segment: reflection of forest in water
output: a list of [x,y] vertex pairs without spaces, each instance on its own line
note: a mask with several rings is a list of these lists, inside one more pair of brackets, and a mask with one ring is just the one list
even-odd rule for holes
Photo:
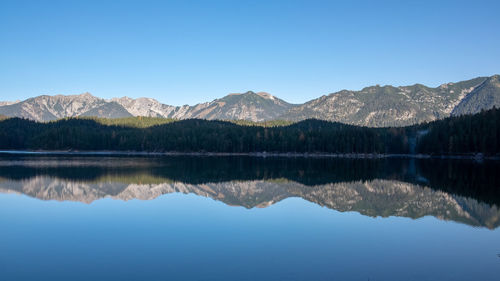
[[133,199],[153,199],[161,195],[174,192],[191,193],[209,197],[227,204],[250,208],[267,206],[289,197],[298,197],[338,211],[355,211],[368,216],[400,216],[414,218],[430,215],[441,219],[457,221],[471,225],[495,228],[500,224],[500,193],[499,188],[500,176],[497,172],[499,164],[495,162],[478,163],[464,160],[400,159],[277,158],[241,157],[56,157],[39,156],[18,157],[11,156],[0,158],[0,189],[4,192],[17,192],[45,200],[69,200],[89,203],[100,198],[109,197],[126,200]]

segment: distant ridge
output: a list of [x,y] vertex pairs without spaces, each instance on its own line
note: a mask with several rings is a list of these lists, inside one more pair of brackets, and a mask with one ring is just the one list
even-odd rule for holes
[[195,118],[211,120],[245,120],[254,121],[285,120],[296,121],[312,118],[370,127],[402,126],[431,121],[457,115],[476,113],[494,107],[500,107],[500,75],[494,75],[490,77],[481,77],[454,83],[447,83],[435,88],[428,87],[420,84],[395,87],[390,85],[366,87],[359,91],[344,90],[317,98],[302,104],[291,104],[266,92],[257,92],[233,93],[219,99],[194,105],[175,106],[164,104],[152,98],[141,98],[133,99],[128,97],[114,98],[107,100],[85,93],[78,95],[60,95],[52,96],[44,95],[14,102],[0,102],[0,115],[25,118],[38,121],[49,121],[67,117],[88,116],[111,118],[138,116],[159,117],[181,119],[190,119]]

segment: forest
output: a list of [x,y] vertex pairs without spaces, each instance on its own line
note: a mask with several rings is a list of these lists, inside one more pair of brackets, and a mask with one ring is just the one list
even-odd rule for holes
[[133,151],[148,152],[210,152],[243,153],[265,152],[274,153],[322,153],[343,154],[347,153],[366,154],[418,154],[441,155],[467,155],[481,153],[488,156],[498,156],[500,151],[500,114],[499,109],[494,108],[474,115],[464,115],[407,127],[376,128],[362,127],[333,122],[310,119],[294,123],[282,121],[275,121],[255,123],[246,121],[213,121],[197,119],[180,120],[145,117],[134,117],[114,119],[86,118],[70,118],[44,123],[17,118],[6,118],[0,121],[0,149],[7,150]]

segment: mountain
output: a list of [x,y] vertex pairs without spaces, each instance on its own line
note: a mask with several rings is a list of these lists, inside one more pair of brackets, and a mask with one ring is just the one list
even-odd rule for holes
[[[435,88],[430,88],[420,84],[399,87],[389,86],[375,86],[367,87],[359,91],[353,91],[345,90],[312,100],[302,105],[292,108],[287,114],[283,115],[283,119],[298,121],[309,118],[323,119],[357,125],[376,127],[409,125],[426,121],[431,121],[448,117],[453,110],[467,94],[471,92],[489,78],[480,77],[475,79],[461,82],[444,84]],[[500,98],[500,89],[493,93]]]
[[13,117],[21,117],[38,121],[48,121],[68,117],[73,117],[80,116],[90,110],[98,108],[108,103],[103,99],[95,97],[88,93],[78,95],[67,95],[69,96],[60,95],[52,96],[44,95],[32,98],[16,103],[8,105],[0,106],[0,114]]
[[499,107],[500,103],[500,75],[495,75],[488,78],[482,83],[476,87],[462,99],[458,105],[454,108],[451,114],[456,115],[471,114],[476,113],[482,110],[492,109],[494,106]]
[[214,119],[233,120],[242,120],[261,121],[278,119],[292,107],[292,105],[267,93],[263,92],[255,93],[251,91],[242,94],[230,94],[221,99],[217,99],[209,103],[200,104],[185,112],[187,113],[180,119],[191,118],[196,118],[214,120]]
[[242,94],[231,94],[211,102],[202,103],[192,106],[177,106],[165,105],[154,99],[144,98],[133,99],[128,97],[116,98],[106,100],[95,97],[88,93],[66,96],[60,95],[52,96],[44,95],[13,103],[3,102],[0,106],[0,115],[25,118],[38,121],[50,121],[66,117],[89,116],[108,118],[117,118],[135,116],[159,117],[181,119],[189,119],[193,118],[206,119],[243,120],[260,121],[277,119],[289,109],[292,105],[267,93],[262,92],[256,93],[250,91]]
[[176,107],[162,104],[156,100],[148,98],[133,99],[126,97],[111,100],[120,104],[129,112],[135,116],[162,117],[168,118],[185,119],[193,118],[213,120],[217,119],[221,120],[243,120],[260,121],[276,119],[292,107],[292,105],[267,93],[262,92],[256,93],[250,91],[242,94],[231,94],[211,102],[202,103],[192,106],[182,106]]
[[446,83],[434,88],[418,84],[407,86],[370,86],[358,91],[344,90],[319,97],[303,104],[291,104],[268,93],[250,91],[239,94],[230,94],[222,98],[194,105],[175,106],[164,104],[152,98],[142,98],[134,99],[125,97],[106,100],[95,97],[88,93],[77,95],[40,96],[17,102],[0,102],[0,115],[21,117],[39,121],[48,121],[66,117],[89,116],[112,118],[135,116],[143,116],[182,119],[198,118],[203,119],[266,121],[271,120],[284,120],[297,121],[312,118],[370,127],[404,126],[458,115],[476,113],[482,110],[500,106],[500,75],[496,75],[489,77],[481,77],[455,83]]

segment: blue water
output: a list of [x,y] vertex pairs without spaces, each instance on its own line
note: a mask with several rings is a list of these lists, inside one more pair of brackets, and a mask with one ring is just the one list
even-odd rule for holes
[[[36,184],[28,185],[26,178],[0,182],[0,207],[0,280],[372,280],[500,280],[500,231],[496,226],[472,225],[451,217],[445,219],[427,215],[417,219],[395,216],[366,216],[357,211],[340,211],[320,205],[297,196],[291,196],[265,207],[253,207],[231,206],[215,198],[175,192],[160,195],[150,200],[120,200],[115,196],[105,196],[89,203],[71,200],[52,199],[30,191],[38,188]],[[100,181],[102,188],[109,188],[117,179]],[[481,204],[489,212],[496,212],[496,206]],[[71,183],[94,183],[96,180],[80,179]],[[23,192],[17,192],[15,185],[19,182],[23,183]],[[61,194],[74,187],[68,184],[65,191],[56,188]],[[237,181],[239,187],[252,182]],[[70,180],[57,179],[65,184]],[[291,185],[287,181],[278,185]]]

